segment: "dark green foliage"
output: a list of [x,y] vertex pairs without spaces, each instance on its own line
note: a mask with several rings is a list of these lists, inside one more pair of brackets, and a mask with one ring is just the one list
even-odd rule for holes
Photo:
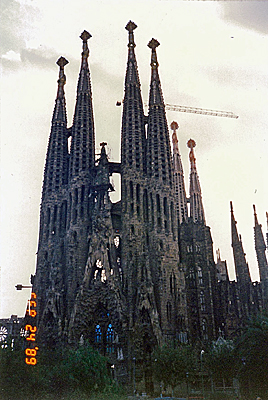
[[263,400],[268,398],[268,314],[264,315],[259,315],[250,321],[247,327],[238,342],[236,348],[236,354],[238,366],[238,377],[244,393],[251,396],[260,396]]
[[165,387],[170,386],[174,389],[179,384],[186,381],[186,373],[190,373],[189,377],[196,367],[196,361],[195,354],[191,346],[185,345],[179,345],[181,346],[173,347],[165,346],[157,348],[154,352],[153,356],[155,360],[153,364],[153,371],[155,380],[159,382],[163,382]]
[[205,368],[209,371],[212,376],[214,383],[219,382],[219,386],[223,386],[223,380],[227,386],[232,386],[233,379],[236,375],[236,358],[234,349],[234,345],[233,341],[227,340],[221,338],[214,342],[213,342],[210,348],[204,353]]
[[94,393],[101,392],[113,394],[115,387],[112,381],[108,365],[107,360],[89,346],[82,346],[75,349],[69,349],[48,351],[44,349],[39,349],[37,356],[38,362],[34,366],[26,364],[24,350],[11,350],[11,348],[1,349],[0,354],[1,359],[0,368],[0,399],[8,400],[29,398],[38,400],[41,399],[60,398],[69,394],[67,393],[79,393],[78,398]]

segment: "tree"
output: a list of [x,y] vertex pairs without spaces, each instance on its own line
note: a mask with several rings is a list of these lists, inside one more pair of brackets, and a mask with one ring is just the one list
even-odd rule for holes
[[268,398],[267,394],[268,392],[268,316],[267,313],[262,315],[257,315],[255,318],[251,319],[248,325],[242,335],[237,342],[236,347],[236,352],[238,363],[239,380],[241,384],[243,393],[252,396],[261,396],[263,400]]
[[110,371],[108,367],[107,359],[89,346],[87,345],[74,348],[70,348],[54,350],[42,348],[38,349],[37,365],[27,365],[25,362],[25,352],[23,348],[15,350],[10,347],[4,348],[0,348],[0,385],[1,391],[0,395],[1,399],[24,399],[29,398],[38,400],[44,395],[60,398],[66,394],[71,393],[76,391],[82,394],[90,395],[97,392],[102,392],[112,387],[112,381]]
[[222,386],[228,385],[232,385],[232,381],[236,374],[236,358],[234,349],[235,347],[233,341],[224,339],[221,337],[216,341],[211,343],[211,347],[206,351],[205,364],[206,368],[211,374],[214,382],[219,382]]
[[165,346],[156,348],[153,354],[153,357],[155,361],[153,364],[153,370],[154,378],[159,382],[163,382],[165,389],[167,386],[171,386],[173,392],[176,386],[186,380],[186,373],[194,370],[196,366],[196,359],[192,347],[187,345],[181,345],[177,347],[170,347],[166,345]]

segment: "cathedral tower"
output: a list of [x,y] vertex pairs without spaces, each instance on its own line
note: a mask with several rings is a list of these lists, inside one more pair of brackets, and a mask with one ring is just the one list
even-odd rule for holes
[[262,289],[263,297],[263,304],[264,308],[268,309],[268,265],[266,256],[265,251],[266,253],[266,246],[264,238],[262,231],[262,226],[258,221],[255,205],[253,205],[254,215],[254,233],[255,247],[257,258],[259,269],[260,280]]
[[68,207],[68,214],[66,244],[66,258],[67,266],[66,270],[67,280],[67,308],[69,313],[73,306],[75,297],[82,281],[88,253],[88,237],[91,232],[91,216],[94,198],[91,189],[95,171],[95,139],[92,98],[90,74],[88,62],[89,52],[87,40],[92,36],[85,30],[80,37],[82,41],[82,50],[81,65],[77,88],[77,93],[73,124],[69,131],[71,135],[71,143],[69,163]]
[[250,294],[251,280],[248,263],[246,261],[245,254],[243,248],[241,236],[238,235],[237,226],[237,222],[235,221],[232,202],[230,202],[231,214],[231,230],[232,244],[236,275],[239,292],[240,301],[242,313],[243,317],[248,317],[250,313]]
[[190,149],[190,153],[189,156],[191,168],[190,175],[190,191],[189,189],[190,197],[190,216],[193,220],[195,222],[205,223],[205,217],[202,200],[201,189],[197,172],[196,165],[196,159],[194,153],[194,148],[196,144],[194,140],[190,139],[187,144]]
[[187,201],[184,180],[184,176],[181,158],[179,151],[178,142],[176,131],[179,127],[176,121],[171,122],[171,128],[173,131],[172,137],[173,147],[173,154],[174,176],[174,180],[176,195],[177,203],[176,205],[179,224],[183,222],[188,220],[188,216]]
[[180,235],[179,240],[181,252],[181,264],[185,271],[187,299],[187,311],[190,339],[193,342],[200,338],[205,344],[208,340],[214,339],[216,335],[216,328],[218,324],[216,313],[217,307],[216,282],[216,267],[213,254],[213,246],[210,229],[205,223],[205,216],[202,202],[201,189],[197,172],[195,155],[193,150],[196,145],[195,141],[190,139],[187,144],[190,149],[189,158],[191,167],[190,176],[190,200],[190,214],[189,218],[180,224]]
[[147,46],[151,49],[151,78],[149,94],[149,107],[147,137],[147,169],[149,197],[149,212],[150,216],[148,246],[150,257],[149,263],[153,280],[158,312],[160,317],[162,332],[165,338],[177,336],[186,331],[185,325],[186,321],[185,286],[183,270],[179,266],[179,254],[177,230],[177,219],[176,200],[174,184],[174,175],[168,127],[166,117],[164,100],[159,76],[157,55],[156,50],[160,43],[156,39],[152,39]]
[[[152,67],[148,118],[144,116],[137,65],[134,50],[135,46],[134,35],[135,24],[131,20],[126,27],[129,33],[128,56],[125,84],[125,93],[123,107],[121,142],[122,226],[121,243],[122,253],[122,268],[124,276],[124,289],[128,304],[129,332],[132,354],[143,366],[144,371],[149,374],[150,355],[155,345],[162,344],[166,337],[176,337],[185,327],[180,323],[185,321],[185,312],[184,279],[183,272],[179,268],[179,254],[177,238],[177,225],[176,208],[173,184],[173,174],[170,144],[162,92],[158,72],[158,65],[156,55],[157,41],[153,39],[148,45],[152,50],[151,68]],[[150,377],[145,381],[150,382]]]
[[128,32],[128,56],[125,80],[125,91],[123,105],[123,110],[121,136],[121,186],[122,222],[122,231],[120,237],[121,243],[122,269],[124,276],[125,289],[128,297],[129,313],[129,322],[130,330],[133,329],[136,317],[137,305],[139,293],[139,288],[137,282],[139,276],[144,274],[145,268],[144,250],[146,233],[146,228],[144,229],[144,221],[146,221],[148,212],[146,206],[148,203],[146,183],[145,164],[146,139],[145,134],[145,121],[137,63],[135,53],[134,31],[137,27],[134,22],[129,21],[125,28]]
[[57,95],[53,115],[45,166],[40,217],[40,224],[39,241],[37,258],[36,275],[32,286],[38,297],[38,310],[37,314],[40,336],[46,337],[47,342],[52,344],[54,335],[58,335],[58,329],[63,330],[65,306],[64,286],[65,272],[65,244],[67,209],[66,193],[68,180],[68,162],[67,123],[64,87],[66,80],[64,72],[64,67],[68,62],[65,58],[61,57],[56,63],[60,66]]

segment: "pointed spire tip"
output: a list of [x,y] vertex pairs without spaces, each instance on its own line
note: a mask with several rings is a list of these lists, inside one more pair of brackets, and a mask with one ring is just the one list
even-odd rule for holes
[[153,50],[155,50],[160,44],[156,39],[152,38],[148,44],[147,46]]
[[87,41],[93,36],[87,31],[85,29],[80,36],[80,37],[83,41],[83,50],[81,54],[82,56],[82,68],[85,68],[87,65],[87,59],[89,56],[89,50]]
[[133,32],[137,27],[137,26],[134,22],[130,20],[125,27],[125,29],[129,31],[129,32]]
[[134,35],[133,31],[137,28],[137,26],[134,22],[130,20],[126,26],[125,29],[128,30],[129,34],[129,41],[128,46],[131,50],[132,49],[135,47],[134,37]]
[[92,36],[88,31],[84,30],[80,36],[80,37],[84,42],[91,38]]
[[170,127],[173,131],[177,131],[175,130],[179,129],[179,126],[177,122],[175,121],[173,121],[170,126]]
[[[176,130],[179,129],[179,126],[177,122],[175,121],[173,121],[170,126],[170,127],[173,131],[172,138],[173,145],[175,146],[177,145],[178,141],[177,137]],[[176,148],[176,150],[178,150],[177,147]]]
[[66,77],[64,73],[64,66],[68,64],[69,62],[65,58],[61,56],[57,61],[56,64],[60,67],[59,74],[58,84],[57,99],[62,98],[63,98],[64,94],[64,86],[66,83]]
[[187,145],[191,150],[196,146],[196,142],[192,139],[189,139],[187,143]]
[[62,68],[70,62],[62,56],[57,60],[56,64]]
[[196,142],[192,139],[189,139],[187,143],[187,145],[190,149],[189,157],[191,165],[191,168],[194,169],[195,169],[196,165],[196,159],[195,157],[193,148],[196,146]]

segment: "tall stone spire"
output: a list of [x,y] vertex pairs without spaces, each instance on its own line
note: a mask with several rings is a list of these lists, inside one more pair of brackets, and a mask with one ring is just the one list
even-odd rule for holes
[[45,169],[44,174],[42,200],[43,200],[67,183],[68,173],[68,154],[67,131],[66,102],[65,104],[64,86],[66,82],[66,77],[64,73],[64,66],[69,63],[64,57],[60,57],[56,63],[60,67],[59,71],[58,88],[52,120],[51,130],[47,152]]
[[260,278],[260,282],[268,280],[268,265],[266,256],[265,251],[266,251],[266,247],[264,237],[262,231],[262,225],[258,223],[256,209],[255,205],[253,205],[254,215],[254,232],[255,248],[258,262]]
[[87,42],[91,35],[85,30],[80,37],[83,42],[82,60],[77,89],[77,96],[74,116],[72,129],[71,130],[72,140],[70,156],[70,163],[69,172],[70,180],[76,177],[85,175],[90,168],[94,167],[95,159],[95,143],[94,124],[91,87],[90,74],[88,63],[89,51]]
[[[63,237],[66,231],[67,205],[65,194],[68,186],[68,142],[66,108],[64,90],[66,79],[64,72],[64,66],[69,63],[64,57],[60,57],[57,62],[59,70],[58,88],[53,115],[46,160],[44,175],[42,199],[40,215],[40,225],[36,272],[33,282],[33,290],[37,295],[37,322],[39,331],[39,335],[41,342],[46,336],[49,341],[46,329],[47,315],[53,310],[56,323],[59,328],[63,311],[62,302],[62,294],[64,289],[63,276],[63,271],[65,271]],[[43,337],[41,332],[45,332]]]
[[147,170],[149,177],[161,182],[167,186],[172,186],[173,180],[173,174],[171,162],[171,152],[168,127],[166,118],[164,101],[161,86],[158,70],[159,65],[157,59],[156,49],[160,44],[156,39],[152,39],[147,46],[152,50],[151,57],[151,80],[149,98],[148,132]]
[[241,236],[238,235],[237,226],[237,222],[235,221],[232,202],[230,202],[231,214],[231,230],[232,244],[234,259],[237,282],[243,290],[251,281],[251,279],[248,264],[246,261],[245,254],[243,248]]
[[84,30],[80,37],[82,41],[82,54],[81,65],[77,88],[77,95],[72,129],[70,129],[72,138],[71,145],[69,167],[68,204],[67,238],[66,251],[66,276],[68,276],[67,289],[67,312],[71,312],[78,289],[82,282],[88,253],[88,240],[92,227],[92,208],[94,200],[94,196],[92,196],[92,186],[94,178],[95,166],[95,140],[93,110],[92,99],[90,75],[88,60],[89,55],[88,40],[92,35]]
[[196,142],[191,139],[187,143],[187,145],[190,149],[189,157],[190,161],[191,168],[190,175],[190,215],[194,222],[200,222],[205,224],[205,215],[202,200],[201,187],[200,185],[196,167],[196,159],[194,153],[194,147],[196,146]]
[[128,53],[127,69],[125,79],[125,90],[123,106],[121,141],[122,173],[130,169],[139,173],[145,172],[145,150],[146,146],[144,116],[143,108],[137,64],[135,53],[134,30],[138,27],[133,21],[129,21],[125,28],[129,32]]
[[179,127],[176,121],[171,122],[171,128],[173,131],[172,137],[173,147],[173,155],[174,175],[174,179],[176,195],[177,212],[179,223],[181,223],[188,220],[187,201],[185,189],[183,168],[181,161],[181,157],[179,152],[178,141],[176,131]]

